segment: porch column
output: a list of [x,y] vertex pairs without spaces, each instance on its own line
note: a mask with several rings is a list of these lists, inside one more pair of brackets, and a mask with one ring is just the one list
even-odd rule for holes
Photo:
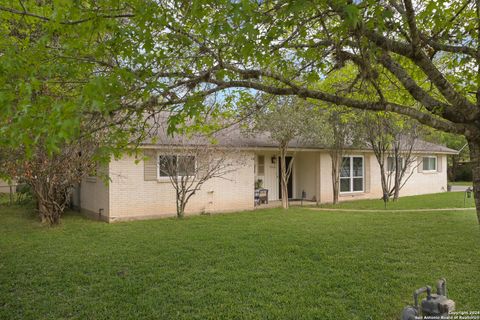
[[317,205],[321,203],[321,177],[320,179],[321,173],[321,153],[319,152],[317,152],[316,159],[315,173],[316,185],[316,189],[315,187],[316,194],[315,194]]

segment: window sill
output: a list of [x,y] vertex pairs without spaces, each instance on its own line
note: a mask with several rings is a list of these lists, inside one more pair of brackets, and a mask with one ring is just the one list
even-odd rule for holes
[[363,191],[356,191],[354,192],[343,192],[339,193],[339,197],[350,197],[361,196],[367,194],[367,192]]
[[425,170],[420,173],[429,174],[435,174],[439,172],[436,170]]
[[[157,177],[157,182],[160,183],[171,183],[171,181],[170,177]],[[190,176],[187,178],[191,179],[192,177],[194,180],[194,176]],[[179,179],[182,177],[180,176],[178,177],[176,178]]]

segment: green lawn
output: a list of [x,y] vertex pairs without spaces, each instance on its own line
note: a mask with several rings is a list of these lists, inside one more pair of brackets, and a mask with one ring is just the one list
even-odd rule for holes
[[7,193],[0,193],[0,205],[4,205],[9,204],[10,200],[10,195]]
[[18,193],[15,193],[13,194],[11,200],[10,198],[10,194],[8,193],[0,193],[0,206],[7,205],[9,205],[12,200],[14,204],[25,203],[29,202],[30,201],[28,197],[26,195]]
[[[465,199],[465,207],[475,207],[473,196],[470,198],[465,198],[465,192],[445,192],[443,193],[432,194],[426,195],[402,197],[395,202],[391,201],[387,202],[387,209],[408,209],[443,208],[463,208]],[[321,205],[321,207],[326,208],[353,209],[384,209],[385,207],[383,200],[379,199],[375,199],[373,200],[359,200],[342,202],[336,205],[328,204]]]
[[427,284],[433,284],[440,277],[447,277],[450,297],[455,300],[458,310],[480,310],[478,287],[480,280],[480,231],[473,211],[400,213],[358,213],[320,212],[297,207],[289,210],[273,209],[231,214],[193,217],[182,220],[169,219],[110,224],[91,221],[74,214],[67,215],[59,228],[40,227],[28,209],[1,207],[0,214],[0,319],[397,319],[403,307],[411,302],[413,290]]

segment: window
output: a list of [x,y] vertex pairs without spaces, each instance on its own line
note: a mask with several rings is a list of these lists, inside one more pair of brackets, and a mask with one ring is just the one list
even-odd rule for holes
[[437,158],[433,156],[428,156],[430,157],[423,157],[422,163],[422,167],[423,171],[436,171],[437,169]]
[[261,155],[259,155],[258,158],[258,165],[257,174],[261,176],[263,176],[265,171],[265,156]]
[[195,175],[196,165],[195,156],[177,156],[178,174],[176,175],[181,176],[193,176]]
[[196,161],[195,156],[189,156],[167,155],[160,155],[158,164],[159,172],[159,177],[180,176],[194,176],[196,168]]
[[[387,171],[391,172],[395,171],[395,158],[393,157],[388,157],[387,160]],[[401,156],[400,159],[400,168],[398,169],[402,170],[404,166],[404,160]]]
[[364,161],[363,157],[357,156],[352,156],[348,157],[343,157],[342,162],[340,174],[340,192],[362,192],[364,189]]

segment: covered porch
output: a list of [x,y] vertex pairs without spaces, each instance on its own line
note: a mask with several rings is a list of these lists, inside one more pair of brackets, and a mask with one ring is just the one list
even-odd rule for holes
[[[292,170],[288,184],[288,197],[292,203],[300,205],[302,198],[304,205],[311,204],[316,204],[319,198],[320,188],[320,152],[317,150],[308,150],[290,152],[286,158],[287,165],[293,161]],[[255,150],[255,164],[254,168],[255,180],[255,190],[264,189],[268,190],[268,203],[261,203],[261,207],[274,207],[281,206],[281,201],[282,197],[280,185],[280,174],[281,170],[280,159],[276,150]]]
[[[316,206],[317,202],[316,201],[306,200],[290,200],[289,202],[289,206],[292,207],[305,207]],[[273,200],[275,201],[270,201],[267,203],[260,203],[259,205],[255,206],[255,209],[263,209],[274,208],[278,208],[282,207],[282,201],[280,200]]]

